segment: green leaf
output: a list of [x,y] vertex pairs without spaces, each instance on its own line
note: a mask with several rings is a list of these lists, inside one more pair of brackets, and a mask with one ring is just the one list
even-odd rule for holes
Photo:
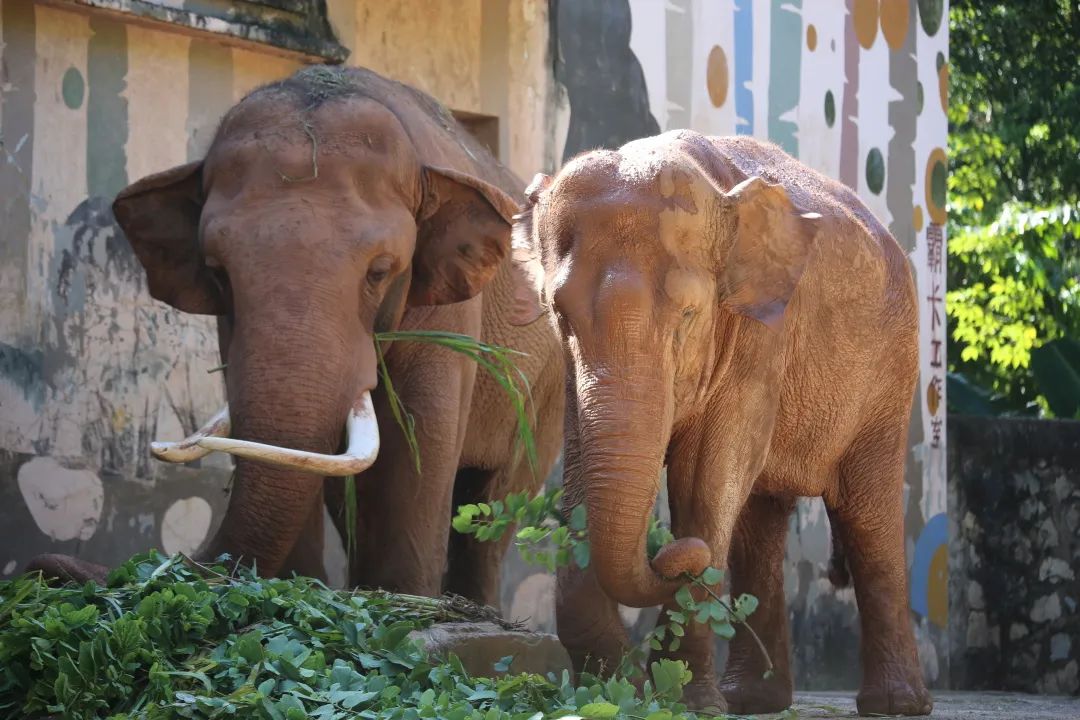
[[619,712],[619,707],[610,703],[604,702],[595,702],[584,705],[578,709],[581,715],[586,718],[613,718],[617,716]]
[[715,621],[709,624],[714,634],[726,640],[729,640],[735,636],[735,629],[731,623],[726,621]]
[[263,659],[264,655],[262,644],[262,636],[260,632],[256,631],[252,631],[240,636],[236,642],[235,647],[238,654],[250,663],[253,664]]
[[685,662],[663,659],[650,665],[650,669],[654,686],[658,695],[668,697],[677,701],[681,696],[682,687],[690,680],[690,673]]
[[1031,369],[1041,393],[1046,397],[1050,408],[1058,418],[1080,419],[1080,340],[1072,338],[1059,338],[1031,352]]
[[507,672],[509,669],[514,659],[514,655],[506,655],[494,664],[494,669],[498,672]]
[[755,596],[743,593],[739,596],[735,602],[735,611],[739,618],[744,620],[749,616],[757,609],[759,602]]
[[571,510],[569,526],[571,530],[580,531],[585,531],[587,524],[587,508],[584,503],[580,503]]
[[579,541],[573,546],[572,551],[574,562],[579,568],[584,569],[588,567],[590,560],[590,544],[586,541]]
[[684,609],[691,610],[695,607],[695,602],[691,593],[689,586],[684,585],[676,592],[675,599],[678,605]]
[[716,585],[722,582],[723,578],[723,571],[713,567],[708,567],[701,576],[703,582],[708,585]]

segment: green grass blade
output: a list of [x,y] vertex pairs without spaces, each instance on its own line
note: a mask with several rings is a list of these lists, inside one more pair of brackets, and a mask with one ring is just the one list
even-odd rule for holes
[[375,345],[380,374],[384,390],[387,395],[393,417],[406,436],[406,440],[418,474],[421,470],[421,461],[417,439],[415,433],[415,422],[413,417],[405,408],[393,385],[381,347],[381,341],[388,338],[381,337],[387,333],[375,333]]
[[[395,418],[410,440],[410,448],[416,453],[415,435],[411,433],[412,419],[404,410],[392,387],[379,344],[385,341],[425,342],[446,348],[467,356],[488,372],[507,395],[513,407],[517,420],[517,439],[523,448],[531,470],[534,474],[539,470],[533,428],[534,413],[530,386],[524,374],[513,361],[512,355],[525,356],[526,353],[509,348],[487,344],[468,335],[441,331],[412,330],[377,333],[375,339],[384,387],[388,393]],[[410,428],[406,428],[403,417],[407,417]],[[419,458],[417,453],[417,463],[419,469]]]
[[349,569],[351,569],[356,554],[356,533],[358,518],[358,508],[356,478],[355,474],[344,477],[345,513],[346,535],[345,542]]

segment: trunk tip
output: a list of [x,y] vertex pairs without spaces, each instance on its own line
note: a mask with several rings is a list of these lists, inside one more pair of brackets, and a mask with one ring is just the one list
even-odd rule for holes
[[712,554],[708,545],[701,539],[693,537],[676,540],[664,546],[652,561],[653,570],[662,577],[669,580],[679,579],[686,575],[697,576],[704,572],[711,564]]

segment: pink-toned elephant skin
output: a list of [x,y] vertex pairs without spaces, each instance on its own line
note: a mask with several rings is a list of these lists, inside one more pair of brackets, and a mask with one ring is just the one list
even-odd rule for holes
[[[616,604],[642,607],[671,602],[680,576],[712,565],[731,569],[731,594],[752,593],[761,603],[751,620],[776,666],[773,676],[763,679],[766,664],[748,632],[736,634],[723,678],[714,677],[711,630],[695,624],[672,656],[686,660],[695,676],[685,695],[693,708],[727,708],[741,714],[783,710],[792,700],[788,623],[782,573],[789,516],[798,497],[822,497],[853,578],[862,627],[860,713],[920,715],[932,709],[918,660],[908,606],[904,537],[903,475],[910,413],[918,372],[916,292],[908,260],[896,241],[851,190],[802,165],[775,146],[747,137],[715,138],[681,130],[577,156],[553,178],[539,174],[527,190],[529,206],[515,227],[514,252],[535,281],[537,303],[549,305],[566,357],[566,493],[570,504],[586,503],[592,560],[587,570],[563,569],[558,579],[558,632],[581,668],[588,660],[614,664],[627,645]],[[646,531],[665,464],[674,540],[650,562],[646,554]],[[831,570],[841,580],[847,571],[842,561]]]

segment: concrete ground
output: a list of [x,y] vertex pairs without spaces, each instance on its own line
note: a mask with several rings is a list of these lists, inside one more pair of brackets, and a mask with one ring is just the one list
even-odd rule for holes
[[[937,691],[933,693],[934,709],[931,718],[946,720],[1080,720],[1080,697],[1039,696],[1015,693],[975,692],[955,692]],[[850,718],[856,716],[855,693],[813,693],[805,692],[796,694],[795,718]],[[791,715],[757,716],[762,720],[769,718],[791,718]]]

